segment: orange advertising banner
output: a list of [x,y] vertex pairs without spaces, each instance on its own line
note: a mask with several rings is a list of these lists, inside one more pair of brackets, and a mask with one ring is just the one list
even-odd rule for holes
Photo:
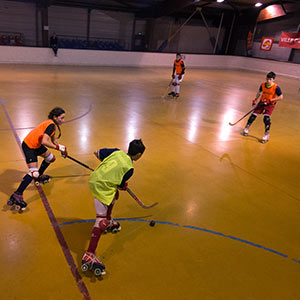
[[300,49],[300,33],[282,32],[280,38],[279,43],[279,47],[297,48]]

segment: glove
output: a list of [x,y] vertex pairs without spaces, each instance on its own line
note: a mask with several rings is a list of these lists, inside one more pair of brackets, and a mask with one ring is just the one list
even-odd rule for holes
[[252,106],[255,106],[257,102],[257,99],[253,99],[252,102]]
[[182,79],[182,75],[180,74],[178,77],[179,81],[180,80]]
[[62,156],[65,158],[66,158],[68,154],[65,146],[60,144],[56,145],[56,150],[60,151]]
[[124,190],[124,192],[127,188],[128,184],[128,182],[125,182],[124,186],[123,187],[119,187],[120,190]]

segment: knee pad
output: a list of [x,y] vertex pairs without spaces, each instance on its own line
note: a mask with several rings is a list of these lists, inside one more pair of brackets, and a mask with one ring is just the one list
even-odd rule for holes
[[250,124],[256,119],[257,115],[255,114],[253,114],[249,117],[248,124]]
[[178,84],[175,82],[173,82],[173,86],[176,86]]
[[45,159],[46,162],[49,163],[53,163],[56,159],[55,154],[54,156],[51,152]]
[[271,120],[270,116],[266,115],[265,115],[263,120],[264,122],[266,131],[268,131],[270,128],[271,124]]
[[28,176],[29,174],[33,179],[37,179],[39,177],[39,173],[37,168],[29,168]]
[[95,227],[98,227],[101,231],[105,231],[108,226],[109,226],[110,222],[107,218],[99,217],[98,216],[96,222]]

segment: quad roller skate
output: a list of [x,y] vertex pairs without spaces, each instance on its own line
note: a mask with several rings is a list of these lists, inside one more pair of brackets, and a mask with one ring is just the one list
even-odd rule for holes
[[269,140],[270,133],[268,131],[266,132],[265,133],[261,141],[261,143],[267,143]]
[[15,206],[14,208],[20,213],[21,213],[26,209],[27,205],[27,204],[23,199],[23,195],[18,195],[20,194],[13,193],[10,197],[10,198],[7,203],[7,205],[11,206]]
[[173,92],[168,93],[169,96],[171,96],[175,97],[175,92],[171,91]]
[[121,229],[121,225],[116,221],[114,221],[113,218],[110,222],[110,224],[103,233],[104,234],[106,234],[110,232],[113,233],[118,233]]
[[247,126],[243,129],[242,134],[242,135],[247,136],[248,136],[249,131],[249,127]]
[[50,182],[51,178],[50,176],[44,174],[40,175],[36,180],[35,178],[35,185],[37,186],[41,184],[46,184]]
[[82,264],[81,269],[84,273],[85,272],[89,270],[93,271],[94,275],[98,276],[107,274],[106,273],[104,264],[97,258],[95,254],[88,252],[86,252],[83,257],[82,260]]

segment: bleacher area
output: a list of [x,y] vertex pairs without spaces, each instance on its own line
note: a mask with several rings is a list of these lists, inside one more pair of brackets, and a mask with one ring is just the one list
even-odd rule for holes
[[22,34],[18,32],[1,32],[0,30],[0,45],[20,46],[23,45],[23,41]]
[[71,38],[60,36],[58,36],[58,46],[59,48],[78,49],[87,49],[102,50],[121,51],[125,50],[123,46],[118,42],[113,40],[109,40],[105,41],[101,40],[89,40],[78,38]]

